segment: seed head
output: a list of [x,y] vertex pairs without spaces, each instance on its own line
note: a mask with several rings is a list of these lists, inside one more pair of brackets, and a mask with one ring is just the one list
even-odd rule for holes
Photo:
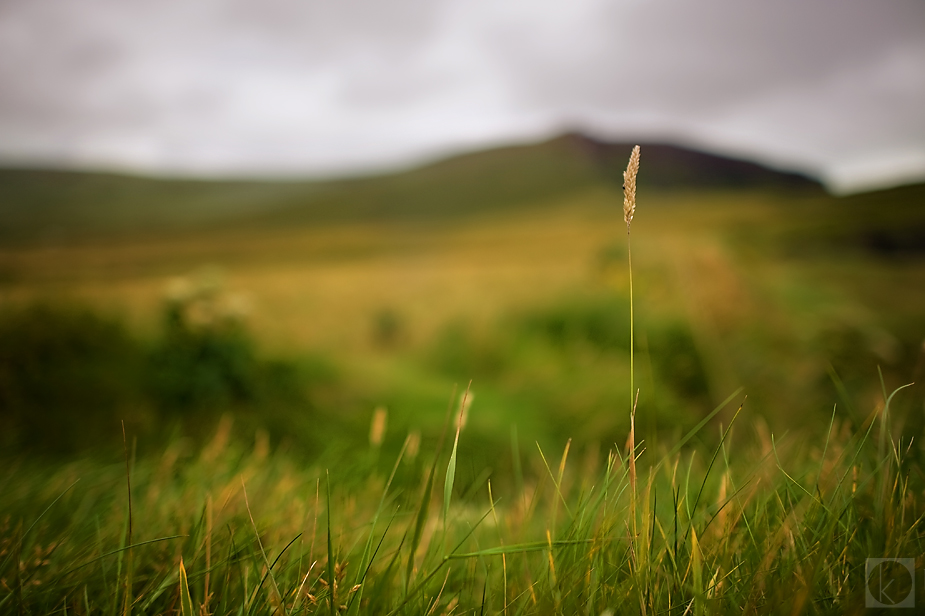
[[640,151],[640,146],[636,145],[633,149],[629,160],[627,168],[623,175],[624,181],[624,217],[627,227],[627,232],[629,233],[635,210],[636,204],[636,177],[639,169]]

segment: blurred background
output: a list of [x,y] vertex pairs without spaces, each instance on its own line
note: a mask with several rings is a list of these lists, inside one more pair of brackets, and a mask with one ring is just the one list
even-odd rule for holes
[[[826,430],[832,412],[861,427],[889,389],[925,377],[925,5],[916,0],[745,3],[729,0],[575,1],[224,1],[6,0],[0,6],[0,441],[4,454],[61,457],[121,451],[121,420],[143,450],[173,439],[207,439],[223,416],[239,436],[313,457],[365,447],[397,449],[409,434],[433,441],[471,379],[472,401],[463,446],[469,460],[484,460],[517,442],[560,448],[568,437],[592,450],[626,440],[630,407],[628,238],[622,216],[622,173],[633,144],[642,144],[637,213],[632,227],[639,427],[651,444],[688,429],[739,388],[748,394],[747,421],[752,431]],[[913,437],[925,427],[924,389],[918,384],[896,401],[900,430]],[[728,423],[734,404],[714,420]]]

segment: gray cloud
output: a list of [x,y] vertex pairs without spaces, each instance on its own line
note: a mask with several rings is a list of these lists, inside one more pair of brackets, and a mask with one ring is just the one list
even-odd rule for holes
[[925,177],[925,6],[918,0],[779,0],[769,3],[728,0],[577,0],[567,3],[538,0],[263,0],[168,0],[136,2],[117,0],[6,0],[0,12],[0,158],[15,163],[125,168],[168,173],[329,174],[390,167],[468,147],[541,137],[565,128],[586,128],[610,137],[671,138],[817,173],[836,189],[848,190]]

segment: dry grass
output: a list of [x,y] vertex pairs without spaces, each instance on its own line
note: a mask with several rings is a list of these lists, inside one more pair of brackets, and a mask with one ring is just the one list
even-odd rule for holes
[[623,174],[624,205],[623,212],[628,234],[634,216],[636,204],[636,181],[639,168],[640,156],[640,146],[636,145],[632,151],[626,170]]
[[447,319],[459,316],[486,324],[508,309],[556,298],[569,288],[594,282],[598,252],[609,242],[613,216],[602,195],[591,195],[530,219],[514,215],[447,227],[345,225],[274,230],[207,232],[198,236],[155,238],[138,241],[114,241],[90,245],[24,249],[0,253],[0,264],[16,275],[0,289],[0,301],[24,301],[32,297],[68,297],[125,313],[142,328],[152,327],[159,301],[172,280],[211,267],[219,269],[229,292],[246,296],[253,310],[248,320],[261,339],[271,348],[294,350],[308,348],[367,353],[372,320],[379,309],[393,309],[402,317],[412,341],[426,341]]

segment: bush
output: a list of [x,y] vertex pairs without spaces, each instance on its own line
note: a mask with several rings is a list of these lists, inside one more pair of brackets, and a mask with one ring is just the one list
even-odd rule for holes
[[128,417],[135,424],[143,418],[139,408],[132,414],[125,412],[137,402],[143,376],[144,351],[119,322],[93,313],[85,309],[39,304],[6,312],[0,316],[0,436],[3,446],[36,447],[53,451],[66,452],[97,441],[101,435],[118,435],[120,419]]
[[[312,407],[307,393],[310,386],[332,380],[331,371],[325,364],[261,358],[242,320],[223,308],[217,295],[197,295],[169,300],[163,308],[163,332],[150,343],[132,336],[120,321],[83,308],[39,303],[0,314],[0,447],[66,455],[78,451],[121,447],[121,422],[125,422],[128,434],[145,435],[149,443],[176,431],[200,437],[211,432],[219,415],[235,413],[240,430],[252,436],[255,428],[295,436],[307,442],[314,439],[305,426]],[[303,431],[292,435],[296,414]]]
[[191,317],[194,306],[179,302],[169,302],[164,311],[164,335],[155,345],[150,356],[149,390],[162,411],[177,413],[205,407],[215,407],[252,402],[257,394],[259,368],[252,341],[239,321],[217,317],[198,324]]
[[600,298],[581,301],[574,300],[556,305],[543,310],[534,312],[523,317],[523,330],[527,335],[539,335],[558,347],[566,347],[577,344],[586,345],[603,352],[627,352],[630,342],[628,325],[629,321],[629,301],[621,298]]

